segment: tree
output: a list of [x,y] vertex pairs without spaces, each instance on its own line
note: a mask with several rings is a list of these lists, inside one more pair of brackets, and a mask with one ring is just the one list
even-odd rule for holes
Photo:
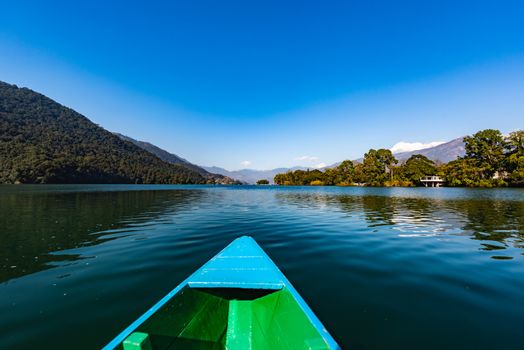
[[377,150],[371,149],[364,155],[363,168],[363,177],[365,182],[373,186],[383,186],[388,179],[392,174],[392,168],[394,164],[398,163],[398,162],[393,155],[390,150],[382,149]]
[[278,185],[284,185],[286,178],[286,174],[282,173],[278,173],[280,174],[276,174],[274,178],[274,183]]
[[325,186],[326,185],[336,185],[339,183],[339,179],[340,175],[338,169],[336,168],[326,168],[324,171],[324,175],[323,177]]
[[506,168],[508,175],[508,179],[511,185],[516,186],[524,186],[524,130],[519,130],[514,132],[513,132],[508,136],[507,141],[506,150],[507,148]]
[[505,155],[506,143],[502,135],[499,130],[487,129],[478,132],[471,136],[464,137],[466,155],[465,158],[475,161],[475,166],[481,169],[481,175],[483,179],[492,179],[496,172],[501,172]]
[[336,184],[343,185],[349,185],[353,182],[354,172],[355,170],[353,162],[349,160],[344,160],[337,168],[338,175],[336,179]]
[[324,173],[320,170],[319,169],[309,170],[309,169],[305,172],[304,177],[298,182],[302,185],[309,185],[313,183],[318,184],[318,182],[322,182],[323,184],[323,179]]
[[508,151],[509,154],[517,153],[523,155],[524,155],[524,130],[516,130],[518,131],[511,132],[508,137],[506,141],[506,147]]
[[257,181],[256,184],[259,185],[269,185],[269,181],[266,179],[261,179]]
[[410,157],[402,166],[398,168],[400,173],[399,176],[402,180],[410,181],[414,184],[418,183],[421,177],[435,175],[436,173],[436,168],[435,163],[423,155],[415,154]]
[[362,163],[357,163],[354,168],[354,171],[353,182],[356,183],[360,184],[365,182],[364,170],[364,167]]
[[[324,176],[323,172],[317,169],[309,171],[309,169],[305,171],[303,170],[290,171],[284,174],[277,174],[274,178],[274,182],[279,185],[287,185],[300,186],[309,185],[315,181],[319,181],[323,183]],[[314,183],[317,184],[317,182]]]
[[482,169],[477,166],[477,162],[473,159],[469,158],[460,158],[446,164],[442,166],[441,171],[442,175],[448,186],[461,186],[472,187],[479,186],[480,182],[482,178]]

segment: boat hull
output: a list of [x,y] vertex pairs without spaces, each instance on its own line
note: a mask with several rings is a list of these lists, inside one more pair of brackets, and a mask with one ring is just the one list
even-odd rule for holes
[[171,349],[276,349],[308,349],[315,350],[340,348],[298,293],[271,260],[251,237],[241,237],[234,241],[156,304],[107,345],[104,349],[146,350]]

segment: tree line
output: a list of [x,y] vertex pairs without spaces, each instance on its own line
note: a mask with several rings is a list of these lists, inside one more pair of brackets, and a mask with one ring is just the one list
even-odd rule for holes
[[400,164],[389,149],[371,149],[365,154],[362,162],[344,161],[337,166],[332,168],[308,170],[298,170],[278,174],[273,178],[276,185],[326,185],[349,186],[361,185],[370,186],[415,186],[420,185],[420,179],[425,176],[439,175],[448,186],[487,187],[518,186],[524,186],[524,130],[513,131],[506,137],[498,130],[486,129],[464,138],[465,148],[465,156],[452,161],[446,164],[437,164],[423,155],[419,154],[414,155]]

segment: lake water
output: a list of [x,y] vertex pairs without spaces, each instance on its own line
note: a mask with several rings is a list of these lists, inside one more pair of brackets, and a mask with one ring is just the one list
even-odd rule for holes
[[0,186],[0,349],[93,349],[101,347],[159,299],[236,237],[247,234],[253,236],[282,270],[344,349],[522,349],[524,345],[524,195],[523,189],[379,188],[156,186],[101,185],[97,186]]

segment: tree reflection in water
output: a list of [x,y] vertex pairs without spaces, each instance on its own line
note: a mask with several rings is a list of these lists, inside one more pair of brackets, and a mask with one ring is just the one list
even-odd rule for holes
[[86,246],[96,245],[107,241],[138,232],[136,228],[145,223],[156,220],[167,214],[172,214],[189,203],[198,201],[202,191],[110,191],[108,192],[87,192],[65,193],[48,192],[27,194],[22,194],[14,192],[0,193],[0,221],[2,225],[0,252],[0,282],[50,268],[59,263],[72,261],[85,258],[75,254],[65,254],[60,251]]
[[[481,241],[479,249],[489,251],[500,252],[510,247],[524,249],[524,201],[477,199],[451,199],[411,198],[373,195],[368,196],[336,194],[303,193],[283,192],[276,195],[279,200],[288,204],[299,206],[327,206],[341,210],[348,216],[361,216],[366,221],[369,228],[374,228],[373,232],[381,232],[380,227],[389,227],[396,231],[400,231],[399,236],[414,236],[465,235],[474,240]],[[493,259],[511,259],[511,256],[493,255]]]

